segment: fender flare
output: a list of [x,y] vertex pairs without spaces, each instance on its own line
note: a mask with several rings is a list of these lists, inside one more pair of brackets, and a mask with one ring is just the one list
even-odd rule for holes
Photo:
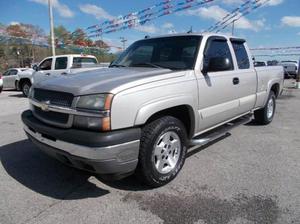
[[166,109],[178,106],[186,105],[191,107],[193,109],[195,120],[196,118],[195,114],[195,110],[192,105],[196,105],[192,96],[184,95],[176,95],[174,96],[157,99],[155,101],[151,101],[146,104],[142,105],[142,106],[137,112],[135,119],[134,125],[141,125],[145,124],[150,117],[156,113],[157,113]]

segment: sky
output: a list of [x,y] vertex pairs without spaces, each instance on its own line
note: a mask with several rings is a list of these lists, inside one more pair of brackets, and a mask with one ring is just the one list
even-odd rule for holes
[[[235,23],[235,28],[234,35],[241,37],[246,38],[250,48],[267,47],[300,46],[300,0],[270,0],[268,4],[252,12]],[[209,27],[226,15],[226,13],[231,11],[247,0],[215,0],[205,6],[186,10],[175,14],[164,16],[136,28],[103,35],[103,40],[107,42],[112,46],[121,46],[120,37],[124,37],[128,40],[126,44],[127,46],[136,40],[143,38],[145,35],[154,36],[169,33],[178,33],[187,32],[192,27],[194,32],[201,32]],[[146,8],[162,1],[163,0],[60,0],[53,0],[54,20],[55,26],[62,25],[68,29],[73,31],[77,28],[81,28],[85,29],[89,26],[98,24],[108,19],[112,19],[120,15],[125,15]],[[50,32],[48,15],[47,0],[0,0],[0,5],[1,11],[0,18],[0,22],[7,25],[18,23],[28,23],[40,26],[47,32]],[[231,26],[221,32],[227,33],[231,33]],[[178,2],[183,0],[172,0]],[[261,59],[272,59],[271,57]]]

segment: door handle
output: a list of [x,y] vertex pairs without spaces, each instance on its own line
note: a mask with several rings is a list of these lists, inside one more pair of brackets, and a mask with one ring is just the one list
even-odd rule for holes
[[45,73],[45,75],[49,76],[51,74],[49,73]]
[[235,85],[239,84],[239,78],[235,77],[234,79],[233,77],[232,83],[233,81],[233,85]]
[[61,75],[67,75],[69,73],[65,72],[62,72]]

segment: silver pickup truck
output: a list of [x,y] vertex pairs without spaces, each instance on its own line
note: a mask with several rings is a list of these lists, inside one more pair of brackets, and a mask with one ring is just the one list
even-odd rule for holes
[[31,88],[29,99],[31,109],[21,113],[25,132],[34,144],[47,153],[68,165],[107,176],[122,177],[134,173],[145,183],[154,187],[163,185],[174,179],[183,166],[189,146],[206,144],[228,132],[232,127],[249,122],[253,114],[257,124],[267,124],[272,121],[275,111],[275,99],[282,92],[283,82],[283,67],[279,66],[254,68],[249,50],[244,39],[216,34],[193,34],[170,35],[143,39],[134,43],[107,68],[70,75],[39,82]]

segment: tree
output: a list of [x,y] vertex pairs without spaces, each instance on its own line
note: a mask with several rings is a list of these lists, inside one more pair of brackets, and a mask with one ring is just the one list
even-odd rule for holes
[[60,25],[60,26],[54,28],[55,40],[56,38],[57,43],[68,44],[70,44],[72,42],[71,38],[71,34],[64,26]]
[[83,46],[87,46],[86,39],[86,35],[84,31],[82,29],[78,28],[72,33],[72,38],[73,44]]
[[24,27],[21,26],[21,24],[12,24],[14,25],[9,25],[6,29],[7,34],[11,36],[18,37],[27,38],[28,36],[28,35],[25,30]]

